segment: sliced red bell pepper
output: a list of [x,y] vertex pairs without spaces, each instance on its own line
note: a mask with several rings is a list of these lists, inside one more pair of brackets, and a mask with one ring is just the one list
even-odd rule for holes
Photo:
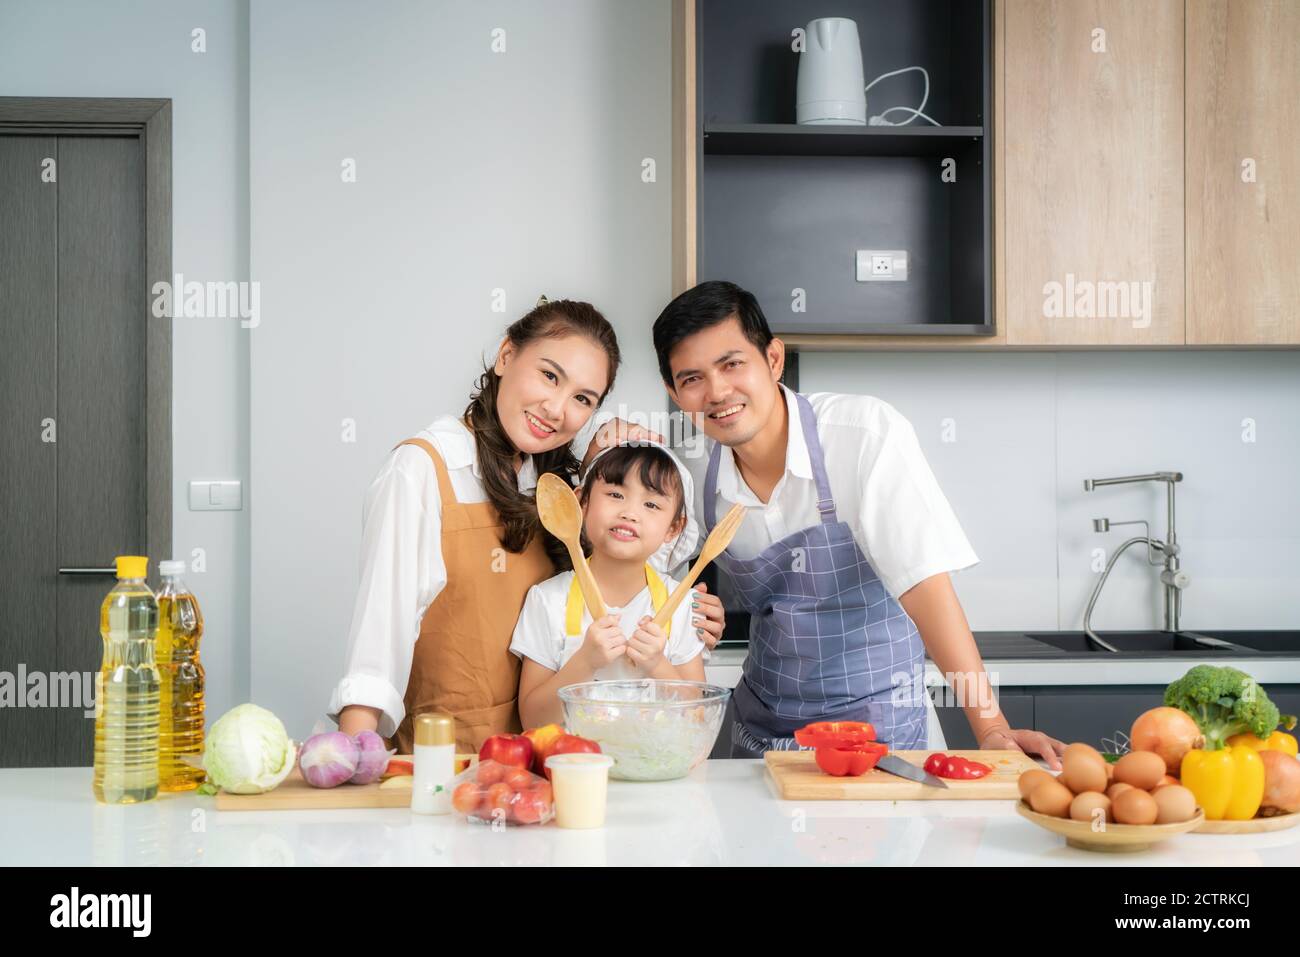
[[830,721],[826,722],[815,722],[795,731],[794,737],[801,746],[816,748],[822,747],[845,748],[875,741],[875,731],[873,726],[866,722]]
[[815,748],[815,759],[818,767],[828,774],[835,776],[860,776],[873,768],[888,749],[884,744],[865,741],[851,748],[836,748],[824,746]]
[[944,778],[962,780],[979,779],[993,771],[990,766],[958,756],[936,752],[928,757],[923,767],[926,772]]

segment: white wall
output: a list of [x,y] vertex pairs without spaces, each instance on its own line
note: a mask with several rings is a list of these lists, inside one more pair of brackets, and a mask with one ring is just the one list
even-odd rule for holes
[[[248,196],[247,171],[247,3],[218,0],[105,2],[100,0],[0,1],[0,96],[167,97],[173,99],[173,270],[195,280],[238,281],[247,278]],[[248,473],[248,334],[235,319],[177,319],[173,331],[173,556],[193,561],[195,549],[202,549],[207,571],[189,576],[205,614],[206,634],[200,652],[207,671],[208,709],[213,718],[248,697],[247,511],[189,512],[187,486],[191,479],[244,479]],[[206,30],[207,52],[191,52],[191,30]],[[151,555],[150,575],[156,579],[156,560],[169,556]],[[96,636],[96,622],[87,622],[87,636]]]
[[[1181,625],[1188,628],[1295,628],[1300,620],[1300,516],[1291,482],[1300,470],[1300,351],[1112,352],[988,354],[804,354],[800,366],[800,389],[867,393],[881,396],[907,415],[981,562],[953,579],[975,629],[1078,629],[1095,580],[1093,548],[1112,549],[1143,530],[1135,525],[1094,534],[1091,519],[1148,520],[1154,537],[1166,537],[1164,485],[1144,484],[1083,491],[1083,479],[1177,470],[1185,474],[1176,490],[1176,528],[1191,586],[1184,592]],[[1094,628],[1162,628],[1162,589],[1137,545],[1121,556],[1094,611]],[[1255,422],[1255,442],[1243,441],[1246,419]]]
[[[251,273],[262,287],[262,321],[251,337],[253,698],[284,717],[294,735],[309,731],[341,674],[355,591],[363,493],[390,447],[439,415],[463,410],[480,356],[540,295],[590,299],[619,331],[628,359],[611,402],[626,397],[661,400],[645,329],[670,292],[670,5],[664,2],[356,3],[254,2],[251,9]],[[506,290],[506,313],[490,311],[494,287]],[[645,157],[657,160],[657,182],[641,181]],[[491,52],[492,29],[505,29],[506,52]],[[356,160],[357,182],[341,181],[343,159]],[[344,419],[355,422],[356,442],[344,442]]]

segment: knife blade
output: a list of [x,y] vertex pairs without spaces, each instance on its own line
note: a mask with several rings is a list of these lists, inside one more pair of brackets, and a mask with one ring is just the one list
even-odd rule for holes
[[879,770],[928,786],[947,789],[949,787],[944,780],[926,771],[895,755],[884,755],[875,766]]

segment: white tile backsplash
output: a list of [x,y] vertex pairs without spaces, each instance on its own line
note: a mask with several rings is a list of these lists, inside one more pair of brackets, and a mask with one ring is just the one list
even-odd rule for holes
[[[1300,468],[1300,352],[1111,352],[801,354],[800,389],[868,393],[889,401],[912,421],[926,455],[982,563],[953,577],[972,626],[977,629],[1078,629],[1098,573],[1093,570],[1093,548],[1110,549],[1143,530],[1137,525],[1094,534],[1091,519],[1147,519],[1156,538],[1167,535],[1163,485],[1112,486],[1084,493],[1083,479],[1169,470],[1185,473],[1176,490],[1176,526],[1191,586],[1184,592],[1182,626],[1190,628],[1295,628],[1300,622],[1300,513],[1292,483]],[[1160,628],[1163,603],[1157,568],[1146,565],[1144,548],[1133,546],[1120,558],[1094,613],[1094,628]],[[1255,424],[1255,442],[1242,441],[1247,418]],[[947,419],[955,426],[955,441],[944,441]]]

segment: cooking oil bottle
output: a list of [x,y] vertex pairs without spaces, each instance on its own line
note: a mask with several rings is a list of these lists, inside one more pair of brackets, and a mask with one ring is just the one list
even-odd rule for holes
[[160,678],[159,733],[159,789],[167,792],[190,790],[202,783],[205,771],[188,765],[183,759],[188,756],[196,758],[202,754],[204,735],[204,672],[199,659],[199,645],[203,631],[203,618],[196,598],[181,578],[185,570],[184,561],[163,561],[158,565],[163,585],[158,594],[159,621],[155,646],[156,660]]
[[118,556],[116,560],[117,585],[109,592],[101,606],[100,629],[104,644],[103,664],[97,679],[95,746],[93,790],[97,801],[108,804],[125,804],[152,800],[158,793],[159,674],[154,661],[154,640],[158,624],[158,602],[145,582],[148,558],[140,556]]

